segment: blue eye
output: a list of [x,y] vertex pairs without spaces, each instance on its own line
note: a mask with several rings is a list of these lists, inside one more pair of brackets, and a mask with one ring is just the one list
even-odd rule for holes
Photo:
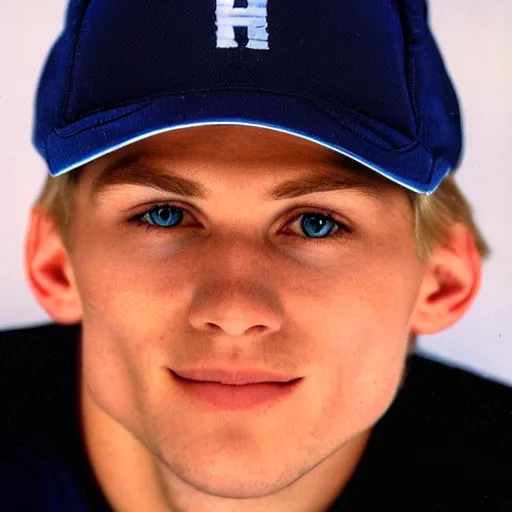
[[[307,236],[301,237],[305,242],[320,245],[334,241],[333,239],[338,239],[344,235],[351,232],[343,223],[335,220],[330,214],[317,211],[312,211],[311,209],[294,216],[292,220],[296,221],[300,219],[300,228]],[[185,210],[180,207],[165,204],[153,207],[152,209],[134,217],[133,219],[143,226],[151,230],[156,229],[166,228],[172,231],[172,228],[176,228],[182,222]]]
[[302,214],[301,227],[306,233],[311,229],[313,233],[310,232],[311,236],[316,237],[323,237],[331,232],[333,225],[337,224],[331,217],[323,214],[310,212]]
[[141,218],[147,221],[151,225],[161,227],[170,227],[174,224],[182,220],[183,216],[181,209],[173,207],[166,205],[156,207],[144,214]]

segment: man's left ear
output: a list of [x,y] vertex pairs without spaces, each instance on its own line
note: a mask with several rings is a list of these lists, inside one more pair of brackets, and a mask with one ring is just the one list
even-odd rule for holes
[[473,303],[480,289],[482,273],[482,259],[471,232],[462,224],[453,224],[451,231],[451,237],[447,247],[435,249],[428,263],[421,286],[417,302],[411,320],[410,328],[412,332],[419,335],[436,333],[444,330],[456,323],[463,316]]

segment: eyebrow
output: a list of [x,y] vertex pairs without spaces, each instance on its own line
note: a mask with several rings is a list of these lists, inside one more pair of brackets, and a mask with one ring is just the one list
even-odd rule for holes
[[[205,200],[211,198],[211,192],[198,182],[171,172],[163,167],[156,166],[149,160],[140,155],[131,155],[121,159],[104,169],[94,178],[91,189],[91,197],[97,198],[109,189],[124,184],[140,185],[153,188],[184,197]],[[280,200],[294,198],[313,193],[332,191],[352,190],[377,200],[382,200],[382,191],[375,182],[368,176],[368,172],[375,172],[358,162],[340,154],[335,156],[333,161],[340,169],[340,173],[331,167],[321,166],[304,176],[282,182],[272,189],[266,189],[265,200]],[[342,173],[341,168],[352,172]]]

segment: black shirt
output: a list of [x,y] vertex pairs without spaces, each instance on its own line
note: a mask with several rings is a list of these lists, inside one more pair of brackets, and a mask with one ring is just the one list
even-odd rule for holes
[[[374,510],[376,506],[395,510],[512,511],[512,388],[465,371],[413,354],[407,360],[404,380],[388,410],[375,426],[365,451],[349,483],[332,506],[331,511],[359,511]],[[83,446],[79,421],[78,387],[80,375],[80,326],[48,325],[0,332],[0,512],[111,512],[94,476]]]

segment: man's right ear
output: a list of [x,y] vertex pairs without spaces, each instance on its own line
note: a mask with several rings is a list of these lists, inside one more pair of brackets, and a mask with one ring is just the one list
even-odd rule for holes
[[65,324],[71,324],[81,322],[83,313],[81,300],[76,284],[70,257],[56,228],[54,221],[43,211],[38,204],[31,208],[29,224],[26,235],[25,246],[25,271],[30,287],[38,302],[55,322]]

